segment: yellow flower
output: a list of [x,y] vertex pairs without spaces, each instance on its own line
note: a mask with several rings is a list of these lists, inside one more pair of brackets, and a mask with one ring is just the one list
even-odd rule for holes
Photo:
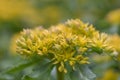
[[33,55],[36,54],[40,57],[42,57],[51,61],[52,61],[54,66],[57,66],[59,71],[67,73],[67,65],[71,66],[73,70],[75,70],[75,66],[79,64],[79,65],[88,64],[90,63],[89,60],[88,54],[91,53],[91,49],[94,52],[99,53],[103,53],[107,51],[108,50],[109,52],[109,47],[106,35],[105,34],[101,34],[97,31],[94,29],[92,25],[85,24],[81,21],[78,19],[74,20],[70,20],[64,24],[59,24],[55,26],[53,26],[48,29],[39,28],[30,30],[30,29],[25,30],[21,33],[21,37],[17,40],[17,52],[28,57]]
[[96,52],[101,53],[105,52],[109,52],[113,51],[111,46],[108,45],[111,45],[107,42],[109,42],[109,38],[105,33],[99,34],[101,33],[96,33],[96,34],[92,39],[90,42],[90,44]]
[[17,52],[21,53],[19,54],[27,55],[27,56],[33,53],[39,53],[38,47],[39,48],[40,48],[41,42],[38,36],[39,35],[36,35],[32,30],[26,29],[28,30],[24,30],[21,34],[23,36],[19,36],[21,37],[17,40]]
[[107,16],[107,20],[111,23],[116,24],[120,24],[120,9],[116,9],[118,10],[114,10],[110,12]]
[[73,33],[78,34],[76,35],[81,35],[87,37],[94,37],[96,33],[98,33],[97,29],[96,31],[95,28],[94,29],[93,25],[89,25],[88,23],[84,23],[80,20],[78,19],[74,20],[70,19],[72,20],[68,20],[65,24],[67,25],[65,26],[71,27]]

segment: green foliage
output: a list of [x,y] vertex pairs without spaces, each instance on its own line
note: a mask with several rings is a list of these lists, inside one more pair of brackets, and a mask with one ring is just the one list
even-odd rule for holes
[[24,70],[24,69],[33,65],[36,64],[36,61],[32,61],[34,62],[29,62],[21,64],[12,68],[5,72],[9,74],[18,72]]

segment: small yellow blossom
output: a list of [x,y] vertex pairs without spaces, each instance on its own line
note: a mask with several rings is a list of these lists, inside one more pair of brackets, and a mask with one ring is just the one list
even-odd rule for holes
[[33,32],[31,31],[33,30],[27,30],[29,29],[25,30],[20,34],[22,35],[24,35],[20,37],[17,41],[17,46],[18,44],[17,48],[17,52],[18,52],[24,55],[28,55],[27,56],[33,53],[38,53],[39,50],[37,49],[40,48],[41,42],[38,36]]
[[113,49],[108,46],[111,45],[107,42],[109,42],[109,38],[105,33],[99,34],[101,33],[97,33],[92,39],[90,43],[94,50],[95,50],[99,53],[101,53],[106,51],[110,52],[108,51],[113,51],[111,50],[109,49]]

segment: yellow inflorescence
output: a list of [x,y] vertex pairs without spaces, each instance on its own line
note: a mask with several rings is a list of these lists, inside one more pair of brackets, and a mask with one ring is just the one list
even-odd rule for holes
[[67,73],[66,63],[67,64],[68,64],[74,69],[75,69],[75,65],[80,64],[87,64],[91,63],[87,60],[89,59],[88,54],[90,53],[97,52],[95,53],[111,52],[110,46],[108,43],[107,37],[105,34],[101,34],[93,28],[93,26],[88,24],[84,24],[83,22],[78,19],[74,20],[69,20],[64,24],[59,24],[55,26],[53,26],[48,29],[39,28],[31,30],[29,29],[25,30],[21,32],[21,36],[17,41],[17,52],[28,57],[32,56],[32,55],[36,54],[41,57],[48,59],[53,62],[53,65],[58,65],[58,69],[60,72],[64,72]]

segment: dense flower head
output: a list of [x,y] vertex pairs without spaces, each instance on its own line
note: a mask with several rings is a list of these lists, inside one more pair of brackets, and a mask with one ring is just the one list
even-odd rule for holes
[[60,72],[64,72],[67,73],[67,69],[66,66],[67,64],[73,68],[74,70],[77,64],[83,65],[81,64],[89,64],[89,57],[88,55],[92,53],[99,53],[99,54],[103,53],[107,53],[112,52],[112,50],[109,44],[107,36],[105,33],[99,33],[92,25],[86,24],[81,21],[78,19],[75,20],[69,20],[65,23],[63,24],[59,24],[55,26],[53,26],[48,29],[44,29],[40,27],[39,27],[35,29],[26,29],[21,32],[20,36],[17,41],[17,52],[27,57],[29,57],[37,54],[39,56],[49,60],[52,61],[53,65],[57,65],[59,66],[58,69]]

